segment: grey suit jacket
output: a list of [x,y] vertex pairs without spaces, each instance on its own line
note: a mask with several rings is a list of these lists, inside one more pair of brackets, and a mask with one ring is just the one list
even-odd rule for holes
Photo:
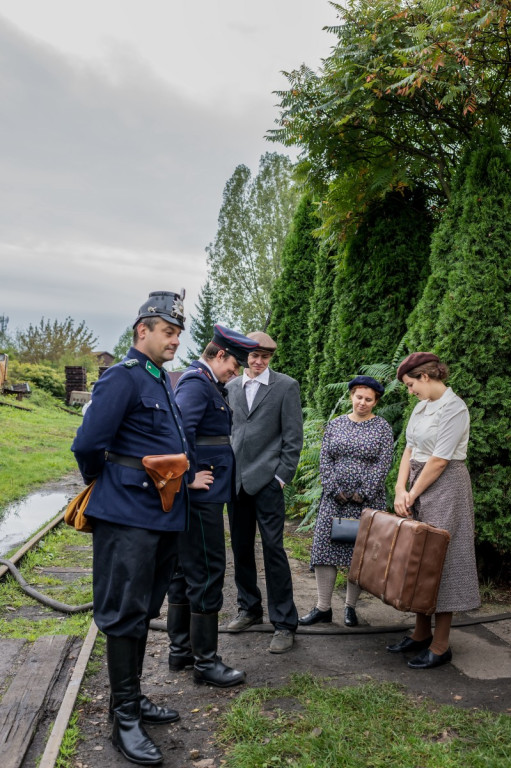
[[298,382],[287,375],[275,372],[270,369],[268,385],[260,385],[249,414],[241,375],[227,384],[229,403],[233,410],[232,443],[236,461],[236,492],[239,492],[241,485],[249,495],[254,495],[276,475],[287,484],[292,480],[296,470],[303,442],[303,428],[299,386]]

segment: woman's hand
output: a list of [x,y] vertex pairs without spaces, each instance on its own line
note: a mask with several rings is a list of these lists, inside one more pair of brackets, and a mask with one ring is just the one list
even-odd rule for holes
[[411,508],[413,503],[410,499],[410,493],[404,488],[402,489],[396,489],[396,493],[394,503],[394,509],[397,515],[401,517],[412,517],[412,510]]
[[347,503],[348,499],[347,495],[342,491],[341,491],[336,495],[335,500],[336,502],[342,505]]
[[209,490],[209,485],[213,484],[214,478],[212,472],[208,470],[203,470],[196,473],[195,477],[193,482],[188,485],[189,489],[200,490]]

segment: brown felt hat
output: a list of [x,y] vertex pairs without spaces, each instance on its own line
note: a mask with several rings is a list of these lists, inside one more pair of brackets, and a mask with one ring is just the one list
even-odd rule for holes
[[416,352],[411,354],[402,361],[397,370],[397,377],[399,381],[403,381],[403,376],[416,368],[427,363],[434,362],[439,363],[440,361],[438,356],[429,352]]
[[256,341],[257,343],[257,349],[264,351],[268,351],[273,353],[276,350],[277,346],[276,342],[267,334],[263,332],[259,331],[255,331],[247,334],[247,337]]

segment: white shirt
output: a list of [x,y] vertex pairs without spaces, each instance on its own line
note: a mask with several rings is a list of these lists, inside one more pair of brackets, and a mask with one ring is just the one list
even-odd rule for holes
[[242,386],[244,388],[249,412],[250,412],[256,395],[260,385],[269,385],[269,368],[266,368],[260,375],[254,378],[248,376],[245,369],[243,373]]
[[406,433],[407,447],[411,449],[411,458],[424,463],[432,456],[449,460],[466,460],[470,426],[470,416],[466,405],[449,386],[439,399],[433,401],[427,400],[419,402],[413,411],[407,426]]
[[[256,395],[260,385],[264,385],[268,386],[270,369],[267,367],[260,375],[254,378],[248,376],[245,369],[243,373],[242,382],[242,388],[244,388],[249,412],[250,412]],[[285,484],[277,474],[275,477],[283,487]]]

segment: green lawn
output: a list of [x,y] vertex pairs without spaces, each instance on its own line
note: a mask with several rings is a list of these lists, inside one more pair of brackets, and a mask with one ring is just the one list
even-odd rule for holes
[[[23,497],[29,492],[49,481],[57,480],[77,467],[70,447],[77,428],[81,422],[81,415],[69,413],[61,408],[62,403],[43,393],[35,393],[30,399],[24,400],[21,404],[30,410],[21,410],[5,405],[0,405],[0,511],[11,502]],[[16,402],[0,397],[0,401],[11,403]]]

